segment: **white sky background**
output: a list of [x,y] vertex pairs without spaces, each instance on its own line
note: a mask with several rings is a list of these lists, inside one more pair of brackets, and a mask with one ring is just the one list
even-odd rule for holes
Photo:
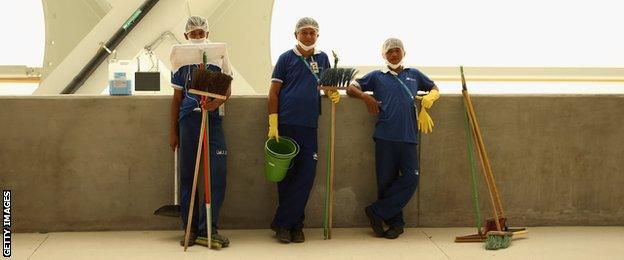
[[45,33],[44,18],[42,4],[42,0],[1,0],[0,5],[0,65],[25,65],[29,67],[42,67],[44,57],[45,45]]
[[413,66],[456,66],[460,64],[471,66],[606,67],[624,67],[624,0],[593,0],[589,1],[569,0],[527,0],[519,1],[473,0],[439,0],[433,1],[411,0],[318,0],[314,1],[292,0],[275,0],[271,36],[271,48],[273,65],[281,53],[293,47],[296,42],[293,33],[296,22],[300,17],[309,16],[314,18],[320,23],[320,35],[317,46],[328,53],[333,49],[338,53],[341,65],[375,66],[383,64],[380,48],[384,40],[389,37],[396,37],[403,40],[406,50],[405,64]]
[[[376,66],[384,64],[380,52],[382,42],[389,37],[398,37],[404,41],[407,53],[405,64],[409,66],[487,66],[624,67],[624,1],[612,0],[541,0],[508,1],[482,0],[437,0],[433,1],[413,0],[319,0],[313,1],[291,0],[275,0],[271,36],[271,56],[274,63],[282,52],[292,48],[296,42],[293,35],[295,23],[300,17],[311,16],[319,21],[321,29],[318,47],[329,53],[333,49],[339,54],[341,66]],[[45,48],[45,30],[42,0],[0,1],[0,65],[25,65],[31,67],[42,67]],[[549,83],[539,86],[521,82],[503,84],[514,85],[503,88],[499,83],[483,83],[473,92],[492,93],[533,93],[537,90],[547,93],[586,93],[588,88],[567,83],[558,85]],[[0,86],[0,95],[15,94],[31,94],[38,84],[2,84]],[[609,93],[624,93],[622,84],[589,84],[594,85],[605,85],[600,90]],[[441,90],[458,88],[454,83],[440,83]]]

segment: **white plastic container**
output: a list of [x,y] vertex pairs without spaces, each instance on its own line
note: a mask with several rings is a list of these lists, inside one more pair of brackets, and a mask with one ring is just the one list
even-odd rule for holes
[[108,65],[108,69],[109,91],[110,95],[131,95],[133,90],[134,74],[136,70],[136,64],[129,60],[111,60]]

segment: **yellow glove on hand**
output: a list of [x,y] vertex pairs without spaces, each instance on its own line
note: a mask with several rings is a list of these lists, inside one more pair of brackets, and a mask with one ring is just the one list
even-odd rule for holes
[[432,132],[432,127],[433,129],[434,124],[432,119],[424,107],[422,107],[419,113],[418,120],[418,128],[422,133],[426,134]]
[[276,138],[277,141],[279,141],[278,126],[278,114],[276,113],[269,115],[269,126],[268,137],[269,139],[274,138]]
[[431,108],[431,107],[436,100],[440,97],[439,91],[435,89],[433,89],[426,95],[421,98],[417,98],[420,99],[421,99],[421,106],[427,109]]
[[340,100],[340,95],[338,91],[339,90],[329,90],[328,89],[327,94],[333,103],[337,104]]

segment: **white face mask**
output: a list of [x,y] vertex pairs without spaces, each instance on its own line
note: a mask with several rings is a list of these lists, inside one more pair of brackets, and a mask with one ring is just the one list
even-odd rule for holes
[[207,39],[203,38],[204,39],[189,39],[189,41],[193,44],[202,44],[207,42]]
[[314,49],[316,44],[313,44],[309,46],[304,45],[302,42],[298,41],[299,48],[300,46],[304,51],[308,51],[312,49]]
[[388,60],[385,60],[386,65],[392,69],[397,69],[402,66],[403,61],[402,59],[399,63],[395,64],[390,63]]

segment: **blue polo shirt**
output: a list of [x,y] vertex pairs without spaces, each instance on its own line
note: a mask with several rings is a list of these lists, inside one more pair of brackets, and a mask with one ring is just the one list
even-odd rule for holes
[[[193,94],[188,92],[191,82],[191,77],[193,69],[198,68],[198,65],[186,65],[179,68],[176,72],[172,72],[171,80],[172,88],[183,91],[183,98],[180,107],[178,118],[179,121],[185,116],[192,112],[193,110],[197,111],[201,111],[201,96]],[[211,119],[220,119],[218,109],[216,109],[209,113]],[[217,66],[210,64],[207,69],[214,72],[221,72],[221,68]]]
[[[372,91],[375,98],[380,102],[379,106],[380,110],[373,137],[389,141],[413,143],[417,143],[416,132],[417,131],[416,124],[417,116],[415,112],[412,96],[416,97],[417,91],[430,91],[434,85],[434,82],[417,69],[411,68],[406,68],[397,75],[392,71],[386,68],[382,70],[372,71],[356,81],[355,85],[360,87],[364,91]],[[411,94],[411,97],[405,88],[397,79],[397,77],[405,84]]]
[[[283,83],[279,95],[279,105],[278,109],[279,119],[279,124],[302,126],[308,127],[317,128],[318,124],[318,118],[321,112],[320,107],[321,97],[318,88],[318,81],[305,62],[300,59],[304,56],[295,48],[281,54],[274,68],[271,81]],[[329,59],[326,53],[317,50],[313,55],[306,59],[308,64],[315,62],[318,64],[319,72],[316,77],[320,77],[320,73],[325,69],[330,68],[330,64]]]

